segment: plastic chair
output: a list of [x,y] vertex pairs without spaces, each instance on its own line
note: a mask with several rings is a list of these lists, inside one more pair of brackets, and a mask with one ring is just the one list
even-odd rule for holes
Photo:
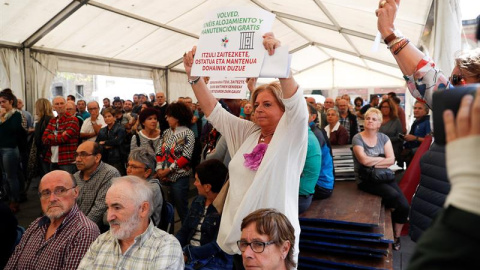
[[22,237],[25,232],[25,228],[21,227],[23,226],[17,225],[17,235],[14,246],[13,245],[12,252],[14,251],[16,246],[20,243]]
[[157,227],[162,230],[171,234],[173,234],[174,230],[174,208],[172,204],[166,201],[164,201],[164,207],[162,207],[161,219],[160,222]]

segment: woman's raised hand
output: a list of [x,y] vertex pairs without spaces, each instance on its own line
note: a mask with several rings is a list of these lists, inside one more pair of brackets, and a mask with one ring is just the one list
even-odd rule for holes
[[197,47],[195,46],[194,46],[191,51],[187,52],[183,55],[183,61],[185,69],[186,72],[188,77],[190,78],[191,69],[193,64],[194,58],[196,51]]
[[393,33],[395,29],[394,23],[400,2],[400,0],[380,0],[378,9],[376,10],[376,14],[378,18],[377,23],[377,27],[383,38],[385,38],[389,35]]
[[280,47],[281,45],[280,41],[275,38],[273,33],[272,32],[268,32],[263,35],[263,44],[266,50],[268,51],[269,55],[273,55],[276,48]]

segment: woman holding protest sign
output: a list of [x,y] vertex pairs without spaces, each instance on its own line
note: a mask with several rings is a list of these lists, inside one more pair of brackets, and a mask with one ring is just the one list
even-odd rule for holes
[[[299,179],[305,160],[307,145],[307,108],[301,91],[292,76],[279,79],[280,83],[272,83],[257,87],[251,97],[257,119],[256,123],[235,117],[222,108],[200,77],[192,77],[191,73],[196,47],[190,51],[184,55],[184,65],[190,83],[205,114],[214,127],[221,132],[227,141],[228,149],[232,159],[229,165],[230,177],[230,185],[224,206],[219,233],[217,241],[222,250],[230,254],[241,254],[236,243],[241,237],[240,226],[242,219],[250,213],[261,208],[275,208],[286,215],[294,225],[296,238],[299,239],[298,202]],[[271,32],[264,35],[263,45],[271,56],[281,44]],[[236,256],[235,265],[241,267],[241,257]],[[298,255],[298,239],[294,248],[295,260]]]

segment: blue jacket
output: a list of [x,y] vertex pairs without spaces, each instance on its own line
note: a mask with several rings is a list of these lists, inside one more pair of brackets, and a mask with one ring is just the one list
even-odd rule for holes
[[[431,133],[430,120],[430,115],[427,115],[423,117],[414,121],[412,125],[411,129],[409,133],[410,134],[420,137],[424,137],[430,133]],[[405,142],[405,143],[404,147],[407,148],[411,149],[416,148],[420,146],[421,142],[417,141],[408,141],[410,142]]]
[[209,260],[209,265],[214,264],[216,265],[215,269],[222,269],[222,265],[226,267],[225,269],[231,269],[233,257],[223,252],[216,242],[220,223],[221,216],[213,205],[209,205],[203,222],[201,228],[201,237],[200,242],[201,246],[198,247],[190,245],[190,241],[194,235],[197,227],[204,212],[206,198],[199,195],[193,201],[186,219],[180,229],[175,236],[182,246],[184,253],[188,258],[187,263],[213,258],[215,260]]
[[330,144],[329,146],[328,140],[324,134],[315,124],[316,123],[310,122],[310,127],[317,138],[320,144],[322,155],[320,174],[317,183],[317,185],[323,188],[328,189],[333,189],[334,183],[334,170],[332,154]]

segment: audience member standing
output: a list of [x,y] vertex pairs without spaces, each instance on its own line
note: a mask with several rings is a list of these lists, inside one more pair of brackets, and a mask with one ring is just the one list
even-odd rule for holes
[[85,120],[90,117],[90,113],[87,110],[87,105],[85,100],[78,100],[77,102],[77,106],[78,112],[84,120]]
[[395,104],[392,99],[386,99],[380,103],[379,107],[383,117],[383,120],[379,132],[380,132],[388,136],[392,144],[393,149],[396,161],[399,161],[401,152],[403,148],[403,142],[399,136],[400,133],[402,133],[402,127],[399,119],[397,113],[397,108]]
[[372,96],[369,104],[367,104],[364,106],[362,108],[358,113],[357,111],[357,116],[361,118],[362,119],[364,119],[364,115],[368,109],[372,108],[376,108],[378,106],[379,102],[379,98],[377,95],[373,95],[375,96]]
[[49,100],[41,98],[36,101],[35,106],[37,118],[38,120],[35,126],[34,137],[34,142],[36,146],[37,150],[37,160],[38,164],[41,169],[40,177],[41,177],[45,174],[49,171],[44,169],[49,167],[44,160],[49,149],[49,147],[44,145],[42,141],[42,137],[48,124],[53,117],[53,113],[52,106]]
[[130,148],[130,152],[138,148],[149,148],[156,152],[157,152],[160,146],[160,131],[158,128],[158,118],[159,112],[155,109],[151,108],[147,108],[142,111],[138,119],[142,128],[142,129],[134,134],[131,139]]
[[22,138],[26,138],[26,131],[22,125],[22,115],[19,111],[15,109],[13,105],[16,98],[10,89],[4,89],[0,94],[0,156],[4,173],[9,187],[10,208],[14,214],[19,211],[20,192],[20,185],[18,175],[18,168],[21,160],[20,158],[19,143],[22,143]]
[[192,111],[185,103],[177,102],[169,105],[166,111],[167,118],[170,128],[162,134],[160,143],[160,147],[157,151],[157,168],[156,166],[157,177],[165,184],[171,186],[171,191],[172,201],[183,224],[185,220],[188,210],[188,202],[189,180],[192,171],[190,167],[194,148],[195,138],[193,132],[188,127],[190,126],[192,117]]
[[166,101],[166,97],[164,92],[157,92],[156,95],[156,99],[157,105],[154,107],[160,112],[158,121],[159,119],[160,130],[163,135],[164,130],[165,132],[169,127],[168,123],[166,120],[166,110],[168,106],[168,102]]
[[66,102],[64,98],[59,96],[53,99],[53,108],[57,113],[57,117],[51,119],[42,137],[42,141],[46,146],[50,146],[50,148],[47,152],[45,159],[49,164],[49,168],[44,171],[50,171],[58,169],[66,171],[73,174],[76,171],[74,154],[78,144],[79,127],[77,118],[66,113]]
[[80,131],[80,138],[84,141],[95,141],[98,133],[102,127],[106,126],[105,122],[102,115],[100,114],[98,102],[94,101],[88,103],[87,108],[90,113],[90,117],[85,120]]
[[114,116],[116,110],[112,108],[106,108],[103,113],[104,119],[107,125],[107,126],[101,128],[95,141],[102,147],[102,161],[107,163],[113,166],[119,171],[121,175],[125,175],[126,173],[124,162],[123,152],[121,147],[126,135],[124,127],[119,123],[116,120]]

